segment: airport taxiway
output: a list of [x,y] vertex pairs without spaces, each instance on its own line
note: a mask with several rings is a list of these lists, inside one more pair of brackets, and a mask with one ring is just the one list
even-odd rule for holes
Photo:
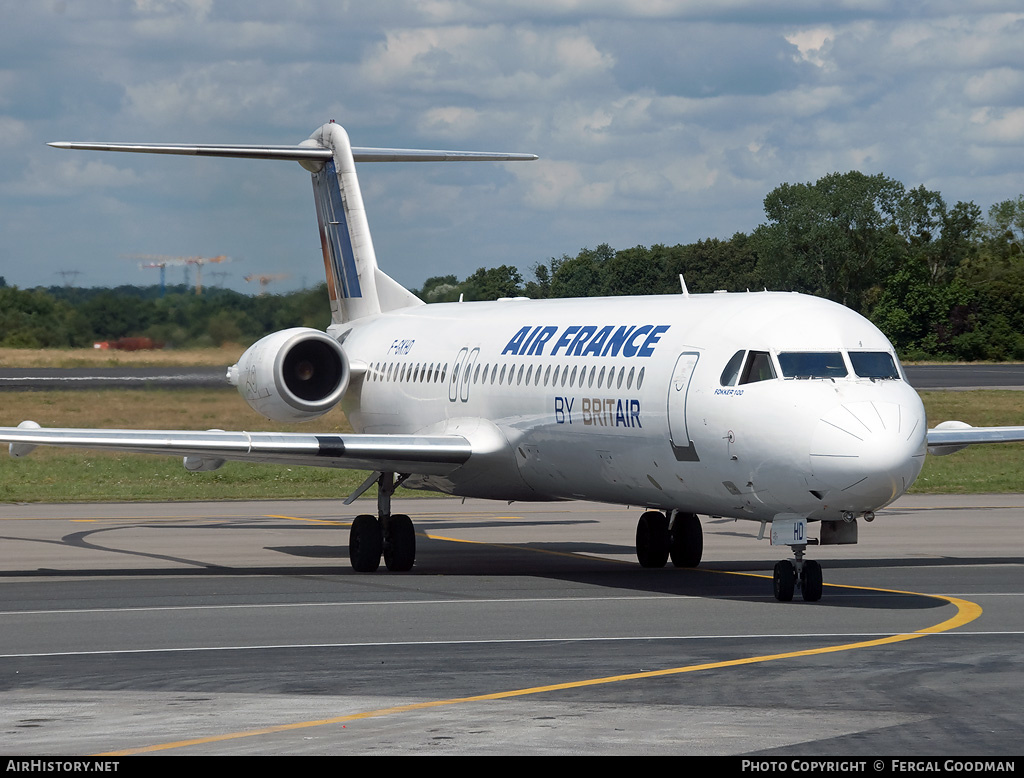
[[704,518],[705,560],[699,570],[642,570],[633,557],[633,533],[639,510],[585,503],[521,504],[429,499],[395,501],[416,520],[420,552],[410,574],[355,574],[346,563],[347,526],[359,504],[346,508],[336,501],[142,504],[0,505],[0,750],[18,754],[168,753],[173,754],[520,754],[1002,755],[1019,753],[1024,679],[1019,669],[1024,628],[1024,495],[906,496],[860,529],[860,545],[809,549],[826,570],[822,602],[778,604],[771,595],[771,566],[790,552],[754,540],[759,525]]

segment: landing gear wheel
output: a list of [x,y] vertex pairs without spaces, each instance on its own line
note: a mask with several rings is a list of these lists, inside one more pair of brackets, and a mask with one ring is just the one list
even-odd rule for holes
[[817,561],[811,560],[804,561],[801,576],[801,588],[803,600],[807,602],[816,602],[821,599],[823,587],[823,579],[821,565]]
[[374,515],[363,514],[356,517],[351,525],[349,543],[349,555],[352,568],[358,572],[374,572],[379,568],[382,551],[383,541],[380,524]]
[[394,572],[402,572],[410,570],[414,565],[416,553],[416,539],[413,523],[408,515],[401,514],[394,514],[387,521],[383,551],[384,562],[388,570]]
[[672,523],[670,534],[670,553],[674,567],[691,568],[696,567],[700,564],[703,548],[703,536],[700,522],[696,514],[677,512]]
[[649,568],[660,568],[665,566],[670,552],[670,542],[667,517],[663,513],[655,511],[648,511],[641,516],[638,522],[636,533],[636,551],[638,560],[642,567]]
[[773,576],[774,595],[777,600],[781,602],[788,602],[792,601],[795,589],[796,578],[795,567],[789,560],[783,560],[776,563]]

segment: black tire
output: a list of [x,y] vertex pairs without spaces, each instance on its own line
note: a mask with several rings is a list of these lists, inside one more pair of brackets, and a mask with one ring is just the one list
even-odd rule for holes
[[655,511],[648,511],[641,516],[638,522],[636,533],[636,551],[638,560],[642,567],[649,568],[660,568],[665,566],[670,552],[670,543],[667,517],[662,513]]
[[384,561],[388,570],[394,572],[404,572],[410,570],[414,565],[416,553],[416,538],[413,523],[408,515],[396,514],[388,518],[386,534],[383,550]]
[[821,599],[823,590],[823,578],[821,565],[816,561],[810,560],[804,562],[801,577],[801,587],[803,600],[807,602],[816,602]]
[[774,597],[781,602],[788,602],[792,601],[795,589],[796,577],[795,568],[792,562],[788,560],[782,560],[775,564],[773,577]]
[[673,565],[678,568],[691,568],[696,567],[701,563],[703,548],[703,536],[701,524],[696,514],[690,513],[676,513],[670,531],[670,552]]
[[382,552],[383,540],[380,524],[374,515],[363,514],[356,517],[351,525],[349,543],[349,555],[352,568],[358,572],[374,572],[379,568]]

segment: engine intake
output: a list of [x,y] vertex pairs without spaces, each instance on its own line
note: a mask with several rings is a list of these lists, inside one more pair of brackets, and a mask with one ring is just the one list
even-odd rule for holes
[[338,404],[347,389],[351,373],[348,360],[340,344],[324,332],[308,328],[293,328],[271,334],[254,343],[228,371],[228,379],[254,410],[272,420],[286,422],[311,420],[322,416]]

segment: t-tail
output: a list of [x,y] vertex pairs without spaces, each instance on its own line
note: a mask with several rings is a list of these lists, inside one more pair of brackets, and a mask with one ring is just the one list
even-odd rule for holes
[[499,152],[473,152],[352,147],[345,129],[332,121],[318,128],[306,141],[294,146],[102,143],[88,142],[56,142],[48,144],[57,148],[297,161],[312,174],[318,226],[333,320],[335,324],[424,303],[378,267],[355,167],[355,162],[435,161],[524,161],[537,159],[536,155]]

